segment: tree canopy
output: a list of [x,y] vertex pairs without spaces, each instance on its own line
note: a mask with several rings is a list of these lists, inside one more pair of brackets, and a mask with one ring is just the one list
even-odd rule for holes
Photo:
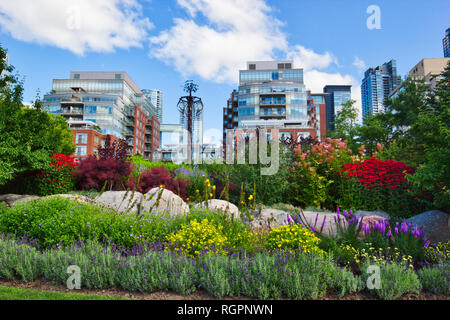
[[22,102],[23,92],[23,84],[13,73],[14,67],[6,65],[6,52],[0,45],[0,73],[5,72],[0,80],[0,186],[13,179],[19,173],[31,170],[38,170],[47,166],[49,161],[49,156],[55,153],[73,154],[75,150],[71,130],[63,117],[55,117],[42,109],[41,104],[37,99],[32,107],[24,106]]

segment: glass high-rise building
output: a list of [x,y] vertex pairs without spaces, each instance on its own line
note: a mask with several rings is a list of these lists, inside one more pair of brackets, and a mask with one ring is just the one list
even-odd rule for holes
[[[139,154],[148,159],[152,159],[154,150],[159,146],[159,124],[155,107],[134,82],[125,72],[71,72],[70,79],[54,79],[51,92],[43,96],[43,107],[50,113],[65,116],[70,126],[79,125],[83,122],[93,124],[102,135],[110,135],[120,139],[126,139],[129,146],[129,154]],[[87,154],[79,154],[84,157]]]
[[240,125],[243,120],[300,120],[307,121],[307,95],[303,79],[303,69],[293,69],[293,61],[258,61],[258,62],[247,62],[247,70],[241,70],[240,75],[238,99],[238,120]]
[[343,104],[348,102],[351,98],[351,85],[328,85],[323,88],[323,92],[327,94],[325,97],[326,109],[326,128],[327,132],[330,130],[334,130],[333,122],[335,121],[335,117],[341,110]]
[[152,103],[155,107],[156,108],[157,118],[160,123],[162,123],[163,103],[163,92],[159,90],[155,89],[142,89],[142,92],[150,99]]
[[362,104],[362,111],[363,119],[372,114],[376,114],[384,111],[385,107],[385,101],[388,97],[390,93],[394,91],[397,87],[401,85],[401,78],[397,73],[396,60],[392,58],[392,60],[374,68],[370,68],[365,72],[365,76],[362,82],[361,88]]
[[[201,159],[201,149],[203,145],[203,110],[197,115],[193,114],[192,121],[192,159]],[[185,130],[185,134],[180,135],[180,144],[187,146],[188,136],[187,138],[188,124],[188,117],[181,113],[180,114],[180,123]]]
[[448,28],[445,32],[445,37],[443,39],[443,45],[444,57],[450,57],[450,28]]
[[[268,129],[269,134],[271,129],[278,129],[281,137],[292,139],[310,136],[321,138],[321,130],[326,127],[324,119],[321,115],[320,108],[324,108],[326,104],[315,103],[306,90],[303,79],[303,69],[293,67],[293,61],[263,61],[247,62],[247,69],[239,71],[239,87],[237,100],[238,112],[238,129],[246,130],[258,128]],[[316,100],[323,98],[317,95]]]

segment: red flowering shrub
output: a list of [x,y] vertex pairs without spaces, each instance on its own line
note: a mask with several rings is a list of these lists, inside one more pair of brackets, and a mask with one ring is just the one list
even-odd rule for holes
[[360,162],[345,164],[342,169],[343,172],[347,172],[346,180],[352,177],[356,177],[363,186],[369,188],[379,186],[389,188],[392,190],[404,185],[406,183],[405,174],[414,174],[414,171],[404,163],[390,160],[384,161],[374,158]]
[[393,216],[408,217],[421,210],[426,204],[421,202],[414,194],[412,185],[410,185],[406,179],[406,174],[414,174],[414,170],[404,163],[390,160],[384,161],[374,158],[366,160],[349,163],[342,166],[341,175],[346,178],[342,180],[342,189],[341,198],[338,202],[338,206],[361,210],[381,210],[389,213]]
[[39,170],[32,170],[23,172],[16,176],[15,179],[3,187],[0,192],[22,194],[26,194],[43,196],[66,193],[74,189],[75,182],[74,180],[73,171],[77,164],[72,156],[56,153],[48,158],[48,162]]
[[151,189],[162,185],[166,189],[171,191],[178,195],[185,200],[187,199],[187,189],[189,182],[181,178],[175,178],[168,170],[164,165],[160,167],[155,167],[148,170],[144,171],[140,177],[139,184],[136,190],[144,194],[148,192]]
[[126,182],[132,170],[130,163],[127,161],[126,156],[127,143],[123,140],[118,143],[115,142],[111,143],[111,139],[108,135],[105,143],[105,147],[99,149],[99,158],[91,156],[81,161],[77,169],[74,174],[77,179],[78,186],[83,190],[88,190],[92,189],[101,190],[106,183],[106,190],[115,190],[115,191],[127,189]]

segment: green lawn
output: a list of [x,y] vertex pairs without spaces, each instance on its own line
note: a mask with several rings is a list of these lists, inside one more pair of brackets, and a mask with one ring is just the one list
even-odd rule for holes
[[24,289],[6,286],[0,286],[0,300],[132,300],[130,299],[120,298],[114,297],[110,297],[98,295],[89,295],[77,293],[65,293],[49,291],[44,291],[32,289]]

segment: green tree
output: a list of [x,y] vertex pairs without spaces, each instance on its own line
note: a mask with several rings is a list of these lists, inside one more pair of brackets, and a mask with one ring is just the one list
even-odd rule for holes
[[73,141],[72,134],[67,124],[63,118],[55,118],[50,114],[43,110],[39,101],[35,102],[33,107],[24,106],[22,102],[23,84],[16,76],[12,75],[13,67],[7,66],[5,60],[6,52],[0,45],[0,73],[7,72],[5,77],[0,80],[0,174],[0,186],[11,180],[19,173],[32,170],[38,170],[47,166],[49,161],[49,156],[54,153],[58,153],[73,154],[75,148]]
[[336,114],[335,119],[332,123],[334,126],[334,130],[328,132],[328,136],[336,139],[340,138],[347,141],[348,147],[353,150],[354,153],[356,153],[359,146],[357,139],[358,127],[359,127],[358,120],[358,113],[357,108],[353,105],[357,102],[354,100],[350,100],[343,104],[341,110]]

